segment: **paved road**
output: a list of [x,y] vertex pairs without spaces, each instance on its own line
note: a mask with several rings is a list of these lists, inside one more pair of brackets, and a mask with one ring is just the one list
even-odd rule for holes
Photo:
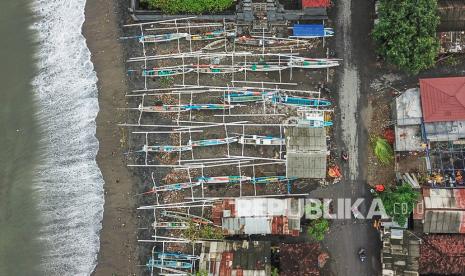
[[[318,189],[311,194],[315,197],[344,198],[351,198],[354,202],[355,198],[364,198],[368,201],[372,198],[367,187],[365,165],[366,161],[367,139],[365,125],[361,116],[366,100],[367,89],[369,80],[365,78],[365,68],[370,59],[364,51],[371,51],[369,44],[369,33],[371,17],[370,12],[372,5],[371,1],[345,0],[336,1],[337,18],[336,23],[336,48],[337,56],[344,59],[343,66],[338,73],[338,90],[339,96],[335,134],[336,141],[339,148],[345,148],[349,153],[349,161],[342,164],[342,168],[344,176],[341,182],[327,188]],[[330,274],[339,276],[348,275],[378,275],[380,270],[379,257],[379,235],[373,228],[370,221],[364,220],[349,219],[345,220],[333,220],[331,230],[324,242],[331,255],[330,267]],[[367,248],[368,260],[362,264],[358,258],[357,251],[361,247]],[[368,207],[363,205],[360,209],[365,215]]]

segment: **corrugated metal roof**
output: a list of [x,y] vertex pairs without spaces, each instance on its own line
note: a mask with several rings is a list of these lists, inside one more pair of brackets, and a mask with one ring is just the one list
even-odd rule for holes
[[423,226],[423,231],[426,233],[465,233],[465,220],[464,222],[465,215],[465,211],[447,211],[431,210],[427,210],[425,213],[424,223]]
[[311,154],[307,153],[292,153],[288,152],[286,155],[286,164],[287,162],[286,170],[286,174],[288,177],[307,178],[315,178],[322,179],[326,177],[326,170],[327,172],[326,162],[327,158],[326,153],[315,153]]

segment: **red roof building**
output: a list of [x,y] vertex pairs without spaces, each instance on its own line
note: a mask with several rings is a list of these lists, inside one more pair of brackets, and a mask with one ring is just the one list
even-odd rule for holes
[[451,77],[449,78],[440,78],[420,79],[420,86],[421,100],[424,122],[430,123],[435,122],[460,121],[465,121],[465,77]]
[[331,0],[302,0],[302,8],[326,8],[330,6],[331,4]]
[[465,275],[465,235],[436,235],[428,235],[424,236],[420,249],[420,273],[423,274],[458,275]]

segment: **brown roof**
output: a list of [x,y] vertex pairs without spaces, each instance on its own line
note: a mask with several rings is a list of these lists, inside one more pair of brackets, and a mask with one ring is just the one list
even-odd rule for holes
[[320,245],[317,243],[309,243],[307,244],[281,244],[279,248],[280,264],[280,276],[294,276],[298,275],[313,276],[319,276],[320,274],[318,263],[318,256],[322,253]]
[[465,275],[465,235],[461,234],[447,234],[443,235],[435,234],[427,235],[423,238],[423,242],[420,248],[420,274],[434,274],[449,275],[455,274]]

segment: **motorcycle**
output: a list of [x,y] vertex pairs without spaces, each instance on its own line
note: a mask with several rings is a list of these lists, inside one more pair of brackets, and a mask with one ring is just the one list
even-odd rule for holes
[[358,252],[359,258],[361,262],[364,262],[366,259],[366,250],[364,248],[360,248],[360,250]]
[[345,161],[348,161],[349,157],[347,153],[343,151],[341,153],[341,159]]

